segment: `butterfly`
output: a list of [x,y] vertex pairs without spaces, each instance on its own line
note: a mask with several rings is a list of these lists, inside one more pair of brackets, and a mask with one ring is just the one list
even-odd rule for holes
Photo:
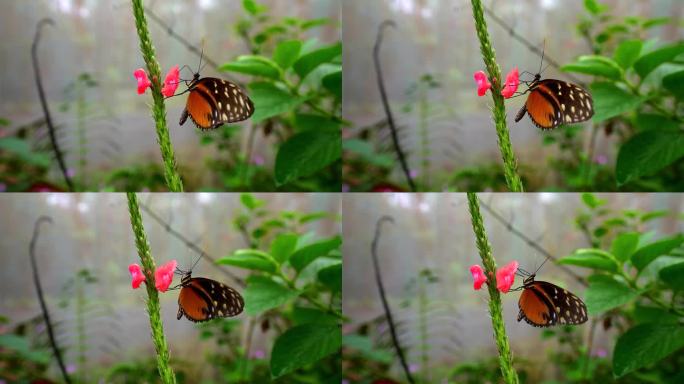
[[525,278],[522,288],[523,291],[519,299],[518,305],[519,307],[518,321],[524,319],[527,323],[536,327],[546,327],[556,325],[575,325],[585,323],[588,319],[586,306],[580,298],[570,292],[551,283],[543,281],[534,281],[535,274],[531,274]]
[[231,317],[236,316],[242,312],[244,308],[244,299],[235,289],[214,280],[200,277],[193,278],[190,272],[182,272],[183,276],[180,284],[181,288],[178,298],[179,309],[177,315],[177,320],[184,316],[189,320],[195,322],[201,322],[223,317]]

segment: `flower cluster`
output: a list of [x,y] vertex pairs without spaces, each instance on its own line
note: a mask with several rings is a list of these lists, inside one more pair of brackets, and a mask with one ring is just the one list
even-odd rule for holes
[[[513,96],[517,90],[520,82],[519,79],[519,72],[517,67],[515,67],[507,74],[503,89],[501,91],[501,95],[505,98],[509,98]],[[477,86],[477,92],[480,97],[485,95],[486,91],[492,88],[492,85],[486,75],[483,71],[478,71],[474,73],[474,78],[476,82]]]
[[[514,282],[516,272],[518,268],[519,264],[517,261],[513,261],[497,270],[496,275],[497,289],[503,293],[507,293]],[[481,266],[477,265],[473,265],[469,268],[474,280],[473,288],[478,291],[482,286],[488,280],[486,275],[485,275]]]
[[[167,291],[172,281],[177,264],[177,260],[171,260],[155,270],[155,286],[158,291],[163,292]],[[146,278],[140,266],[134,263],[129,265],[129,271],[131,274],[132,279],[131,284],[133,289],[137,289]]]
[[[165,78],[161,92],[165,97],[169,97],[173,96],[180,82],[180,73],[179,66],[177,65],[170,69]],[[152,84],[143,68],[140,68],[134,71],[134,77],[136,78],[138,86],[137,92],[142,95],[146,90]]]

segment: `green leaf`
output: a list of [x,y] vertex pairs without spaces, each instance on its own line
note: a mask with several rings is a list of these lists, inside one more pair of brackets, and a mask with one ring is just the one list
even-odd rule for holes
[[678,56],[684,52],[684,41],[679,41],[681,42],[674,43],[653,51],[642,56],[634,63],[634,67],[638,74],[643,79],[659,66],[665,63],[673,61]]
[[567,72],[572,72],[604,77],[614,80],[618,80],[622,79],[624,75],[623,71],[618,63],[611,59],[603,56],[591,55],[579,57],[576,62],[562,66],[560,70]]
[[254,76],[260,76],[275,79],[279,79],[281,75],[281,72],[277,64],[266,57],[253,55],[245,55],[238,57],[236,61],[223,64],[217,69],[220,71],[228,71],[246,74]]
[[646,222],[654,220],[659,218],[668,216],[670,213],[670,211],[665,210],[662,210],[658,211],[654,211],[646,213],[640,218],[641,222]]
[[312,130],[323,131],[339,131],[341,128],[341,123],[328,117],[319,115],[302,113],[303,114],[295,114],[295,125],[298,131],[300,132]]
[[675,236],[663,239],[644,246],[639,249],[633,254],[631,259],[632,263],[637,269],[642,270],[649,264],[658,257],[669,254],[670,252],[684,243],[684,236],[680,235]]
[[302,79],[322,64],[331,62],[342,54],[342,43],[338,41],[338,43],[315,50],[301,56],[294,64],[294,69]]
[[638,59],[642,49],[643,44],[641,40],[635,39],[633,40],[626,40],[621,43],[616,49],[614,56],[614,60],[624,69],[630,68],[636,61]]
[[215,263],[220,264],[231,265],[246,269],[262,271],[273,273],[276,271],[277,265],[271,256],[264,252],[253,249],[242,249],[234,252],[232,255],[218,259]]
[[293,136],[281,146],[276,156],[275,171],[275,180],[278,185],[286,184],[299,178],[311,175],[329,165],[341,157],[341,132],[314,131],[306,131]]
[[22,160],[29,164],[45,168],[49,168],[51,160],[50,157],[47,153],[35,152],[32,150],[28,141],[15,137],[5,137],[0,139],[0,150],[4,150],[12,153],[18,156]]
[[584,193],[580,196],[584,204],[588,207],[592,209],[605,205],[606,201],[605,199],[600,199],[596,197],[593,193]]
[[40,364],[48,364],[52,354],[45,350],[33,349],[28,339],[25,337],[13,334],[0,334],[0,347],[3,349],[8,349],[13,351],[23,358],[32,362]]
[[316,221],[333,217],[333,215],[329,212],[323,211],[319,211],[321,212],[315,212],[307,214],[301,216],[299,220],[300,223],[303,224],[310,222]]
[[672,19],[668,17],[658,17],[660,18],[655,18],[649,19],[643,22],[642,27],[645,29],[647,29],[668,24],[672,21]]
[[350,334],[342,336],[342,342],[345,347],[352,348],[360,352],[367,359],[380,362],[387,364],[391,363],[393,360],[393,355],[390,351],[377,349],[373,348],[373,341],[367,336],[356,334]]
[[254,0],[243,0],[242,4],[244,9],[250,14],[253,16],[255,16],[266,11],[266,7],[260,4],[256,3],[256,1]]
[[299,368],[314,363],[323,358],[334,353],[340,352],[342,339],[340,326],[335,325],[305,324],[290,328],[277,338],[272,349],[270,366],[272,378],[276,378],[294,371]]
[[318,257],[325,256],[333,250],[339,248],[342,243],[342,240],[340,236],[336,236],[331,238],[316,242],[305,246],[297,250],[290,258],[290,264],[298,271],[302,270]]
[[323,87],[333,93],[338,100],[342,100],[342,82],[343,74],[342,69],[328,74],[323,77],[322,82]]
[[611,252],[616,258],[618,260],[622,262],[629,260],[632,255],[638,246],[640,234],[636,232],[620,233],[613,241],[611,247]]
[[614,279],[613,277],[605,275],[593,275],[588,278],[589,286],[587,289],[585,301],[589,314],[598,315],[607,311],[625,304],[638,297],[639,293],[625,284]]
[[616,377],[621,377],[640,368],[648,366],[658,362],[672,353],[684,347],[684,327],[677,324],[645,323],[636,326],[630,329],[618,338],[613,354],[613,372]]
[[680,101],[684,100],[684,70],[672,73],[664,77],[662,81],[663,87],[672,93]]
[[254,103],[255,107],[255,111],[251,119],[255,124],[272,117],[290,112],[306,101],[307,97],[296,97],[288,92],[277,87],[271,83],[260,82],[250,84],[250,97]]
[[358,139],[347,139],[342,142],[344,152],[345,151],[353,152],[358,155],[370,164],[381,167],[388,168],[392,167],[394,164],[394,159],[391,155],[376,152],[373,144],[367,141]]
[[268,310],[279,307],[291,300],[299,296],[300,292],[288,288],[280,284],[265,276],[250,276],[247,280],[247,285],[244,292],[245,310],[246,314],[252,316],[258,315]]
[[341,292],[342,286],[342,262],[332,265],[322,269],[318,273],[318,280],[330,289],[333,293]]
[[302,42],[298,40],[288,40],[279,43],[276,48],[273,55],[273,60],[283,69],[287,69],[295,63],[299,57],[301,50],[302,46]]
[[277,262],[281,264],[289,259],[296,247],[299,236],[294,233],[283,233],[285,234],[280,234],[273,240],[271,244],[270,253]]
[[632,136],[620,149],[616,164],[616,178],[619,185],[622,185],[639,178],[645,176],[653,175],[665,167],[684,157],[684,133],[678,129],[672,130],[658,129],[645,131]]
[[665,116],[659,114],[647,113],[638,113],[636,120],[636,126],[641,130],[659,129],[666,130],[674,130],[678,128],[679,124],[675,121]]
[[240,200],[244,207],[245,206],[248,210],[253,210],[260,207],[264,205],[265,201],[255,198],[252,194],[246,193],[244,193],[240,195]]
[[607,8],[607,6],[600,3],[596,0],[584,0],[584,6],[587,11],[594,15],[598,15],[604,12]]
[[299,325],[313,323],[322,324],[335,325],[339,323],[339,319],[337,317],[330,314],[314,308],[302,307],[294,307],[292,313],[292,320],[295,325]]
[[636,304],[633,313],[633,317],[636,323],[660,322],[663,323],[678,323],[679,317],[675,314],[671,313],[666,310],[659,307],[641,306],[643,305]]
[[673,290],[684,290],[684,261],[664,268],[659,271],[660,279],[670,286]]
[[573,254],[563,257],[558,260],[558,264],[569,265],[573,265],[590,268],[609,271],[613,272],[617,271],[618,265],[613,255],[600,249],[578,249]]
[[646,99],[632,94],[631,94],[618,87],[612,83],[604,82],[600,82],[591,84],[592,95],[594,103],[595,114],[593,118],[593,122],[600,122],[622,114],[628,112],[636,110]]

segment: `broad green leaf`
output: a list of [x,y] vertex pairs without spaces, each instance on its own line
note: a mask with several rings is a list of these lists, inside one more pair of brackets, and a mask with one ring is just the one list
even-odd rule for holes
[[240,197],[241,202],[244,206],[250,210],[253,210],[260,207],[264,205],[264,201],[256,198],[251,194],[247,193],[243,193]]
[[318,280],[325,285],[330,288],[333,293],[341,292],[342,286],[342,262],[332,265],[322,269],[318,273]]
[[342,100],[342,80],[343,76],[342,69],[328,74],[323,77],[322,82],[323,87],[333,93],[337,99]]
[[646,213],[640,218],[641,222],[646,222],[663,217],[664,217],[668,216],[671,212],[667,210],[661,210],[659,211],[654,211]]
[[598,2],[597,0],[584,0],[584,6],[587,11],[594,15],[598,15],[604,12],[607,8],[607,6]]
[[314,260],[319,257],[325,256],[333,250],[339,248],[342,243],[342,240],[340,236],[336,236],[331,238],[316,242],[305,246],[297,250],[290,258],[290,264],[298,271],[302,270]]
[[631,256],[637,248],[639,241],[639,233],[636,232],[620,233],[613,241],[611,247],[611,252],[616,258],[618,260],[622,262],[629,260]]
[[333,131],[338,132],[341,128],[341,123],[328,117],[320,115],[302,113],[304,114],[295,114],[295,126],[299,132],[312,130],[321,131]]
[[630,68],[636,61],[638,59],[642,49],[643,44],[641,40],[633,39],[635,40],[626,40],[621,43],[616,49],[614,56],[614,60],[624,69]]
[[684,100],[684,70],[682,71],[676,72],[668,75],[664,77],[662,81],[663,87],[671,92],[680,101]]
[[316,19],[312,19],[303,21],[300,26],[302,30],[306,30],[317,27],[326,25],[331,23],[331,20],[327,18],[320,18]]
[[639,249],[633,254],[631,259],[632,263],[637,269],[642,270],[649,264],[658,257],[669,254],[670,252],[684,243],[684,236],[680,235],[675,236],[663,239],[644,246]]
[[297,73],[302,79],[322,64],[331,62],[342,54],[342,45],[340,41],[338,43],[312,51],[301,56],[294,64],[294,68]]
[[672,265],[671,265],[660,270],[659,274],[660,278],[674,290],[684,290],[684,262]]
[[301,216],[299,220],[300,223],[303,224],[310,222],[317,221],[323,219],[332,218],[334,215],[329,212],[323,211],[319,211],[321,212],[315,212],[307,214]]
[[664,309],[659,307],[641,306],[643,305],[636,304],[633,313],[633,317],[636,323],[647,323],[651,322],[672,323],[678,323],[679,317],[675,314],[671,313]]
[[299,57],[301,50],[302,46],[302,42],[298,40],[288,40],[286,41],[280,42],[277,46],[273,55],[273,60],[283,69],[287,69],[295,63]]
[[636,122],[636,126],[641,130],[659,129],[660,130],[674,130],[678,128],[679,124],[671,119],[665,116],[659,114],[647,113],[641,113],[637,115]]
[[247,285],[244,292],[245,310],[246,314],[252,316],[258,315],[270,309],[276,308],[281,306],[300,295],[301,292],[296,291],[282,285],[265,276],[250,276],[247,280]]
[[653,175],[665,167],[684,157],[684,132],[678,129],[654,129],[641,132],[633,136],[625,143],[621,146],[616,163],[616,179],[619,185],[622,185],[639,178],[645,176]]
[[630,112],[636,110],[646,99],[632,94],[631,94],[611,83],[603,82],[600,82],[591,84],[592,95],[594,103],[595,114],[593,118],[593,122],[600,122],[622,114],[626,112]]
[[390,351],[374,348],[372,340],[367,336],[356,334],[349,334],[347,335],[343,335],[342,342],[345,347],[352,348],[356,350],[369,360],[381,362],[387,364],[391,363],[394,359],[393,355]]
[[292,313],[292,319],[295,325],[299,325],[312,323],[334,325],[339,324],[339,318],[328,313],[314,308],[304,307],[294,307]]
[[581,196],[583,203],[592,209],[605,205],[606,201],[605,199],[601,199],[597,198],[595,194],[591,193],[583,193]]
[[604,77],[614,80],[621,80],[624,74],[619,64],[609,58],[595,55],[590,55],[588,56],[580,56],[576,62],[562,66],[561,69],[566,72],[572,72]]
[[376,152],[372,143],[364,140],[356,139],[347,139],[342,142],[344,151],[348,151],[358,155],[370,164],[381,167],[388,168],[392,167],[395,162],[393,157],[387,154],[379,153]]
[[640,368],[648,366],[658,362],[672,353],[684,347],[684,328],[678,324],[646,323],[635,326],[630,329],[619,337],[616,343],[613,355],[613,372],[616,377],[621,377]]
[[215,263],[220,264],[231,265],[246,269],[263,271],[273,273],[276,271],[277,265],[270,255],[264,252],[252,249],[242,249],[234,252],[232,255],[218,259]]
[[267,10],[267,9],[264,5],[259,4],[254,0],[243,0],[242,4],[244,9],[250,14],[254,16],[255,16]]
[[684,41],[680,41],[655,50],[642,56],[634,63],[634,67],[639,76],[643,79],[659,66],[667,62],[673,61],[678,56],[684,52]]
[[22,160],[29,164],[45,168],[49,167],[51,161],[50,157],[47,153],[35,152],[32,150],[28,141],[15,137],[5,137],[0,139],[0,150],[8,151],[18,156]]
[[246,74],[256,76],[260,76],[275,79],[279,79],[281,75],[281,72],[277,64],[269,59],[261,56],[249,55],[239,56],[235,61],[223,64],[217,69],[220,71],[228,71]]
[[599,249],[578,249],[573,254],[563,257],[558,260],[558,264],[573,265],[595,269],[610,271],[612,272],[617,271],[618,266],[614,256],[609,253]]
[[270,253],[276,261],[282,264],[283,262],[287,261],[292,254],[296,247],[299,236],[294,233],[283,233],[285,234],[280,234],[273,240],[271,244]]
[[309,176],[326,167],[341,157],[341,132],[315,131],[306,131],[293,136],[281,146],[276,156],[275,171],[275,180],[278,185],[283,185],[303,177]]
[[286,91],[281,89],[270,83],[260,82],[250,84],[250,97],[254,103],[255,111],[252,120],[255,124],[272,117],[293,111],[308,99],[304,97],[296,97]]
[[628,286],[624,283],[617,281],[613,277],[605,275],[593,275],[588,278],[589,287],[587,288],[585,302],[589,314],[598,315],[607,311],[625,304],[638,297],[639,293]]
[[[0,334],[0,348],[16,352],[16,354],[24,359],[34,363],[43,364],[48,364],[51,358],[51,353],[46,350],[33,348],[28,338],[13,334]],[[9,353],[10,357],[11,353]]]
[[341,329],[338,325],[310,324],[305,324],[290,328],[277,338],[272,349],[270,365],[272,378],[276,378],[294,371],[299,368],[314,363],[323,358],[334,353],[340,353],[342,340]]

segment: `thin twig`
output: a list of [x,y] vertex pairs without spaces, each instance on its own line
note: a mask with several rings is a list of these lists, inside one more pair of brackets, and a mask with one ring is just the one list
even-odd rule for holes
[[216,262],[216,258],[210,255],[181,233],[176,230],[168,223],[153,211],[144,203],[139,203],[140,208],[144,211],[166,230],[167,232],[181,241],[189,248],[201,257],[211,261],[211,265],[219,269],[220,271],[233,280],[239,285],[243,287],[246,285],[243,279],[238,277],[229,271],[220,267]]
[[403,351],[400,345],[397,334],[393,318],[387,299],[381,276],[377,253],[378,244],[380,237],[382,224],[386,221],[390,222],[394,222],[393,218],[389,216],[384,216],[377,220],[375,234],[371,247],[371,251],[376,281],[383,306],[388,323],[393,344],[405,373],[407,380],[411,383],[415,383],[410,371]]
[[73,191],[74,187],[72,182],[69,177],[64,159],[63,154],[59,146],[54,125],[51,117],[46,98],[41,76],[37,52],[38,44],[40,40],[41,32],[44,25],[55,25],[55,21],[49,18],[45,18],[40,20],[37,26],[36,31],[31,50],[35,81],[38,89],[39,96],[49,133],[51,143],[64,179],[67,185],[69,191]]
[[33,235],[29,247],[29,252],[30,260],[33,272],[33,278],[40,304],[49,338],[50,343],[58,363],[61,372],[65,382],[70,384],[71,380],[67,373],[65,365],[62,359],[62,356],[57,344],[47,306],[44,297],[42,287],[40,281],[35,254],[35,248],[39,234],[40,225],[44,222],[51,223],[53,222],[52,218],[48,216],[41,216],[35,223]]
[[537,242],[515,227],[507,220],[491,207],[481,199],[478,198],[480,205],[498,221],[504,225],[508,231],[525,241],[527,245],[539,252],[548,259],[552,260],[556,266],[571,276],[577,281],[584,286],[588,286],[585,280],[570,269],[562,265],[557,264],[557,258],[544,248]]
[[389,103],[383,77],[382,68],[380,62],[379,54],[381,46],[384,29],[389,26],[396,27],[396,24],[391,20],[385,20],[379,26],[376,40],[373,51],[373,56],[377,79],[377,82],[381,97],[383,106],[385,111],[392,136],[392,140],[403,172],[410,187],[411,191],[415,192],[417,189],[410,173],[405,155],[401,147],[396,126],[394,120]]

